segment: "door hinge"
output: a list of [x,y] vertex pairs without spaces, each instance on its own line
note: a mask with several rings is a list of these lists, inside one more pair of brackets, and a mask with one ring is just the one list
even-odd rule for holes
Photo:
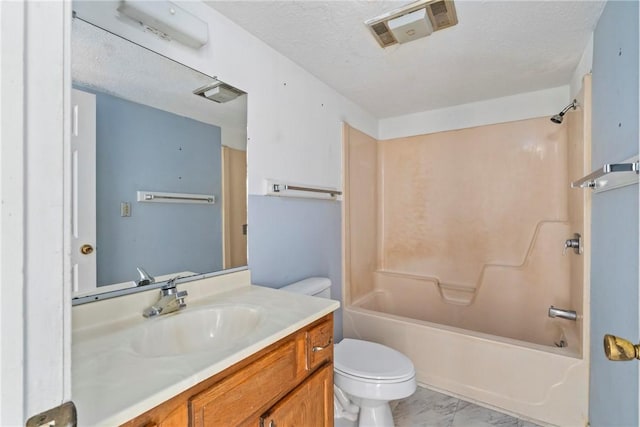
[[44,426],[49,427],[75,427],[77,424],[77,412],[74,404],[72,401],[66,402],[59,406],[43,412],[28,419],[26,423],[26,427],[40,427]]

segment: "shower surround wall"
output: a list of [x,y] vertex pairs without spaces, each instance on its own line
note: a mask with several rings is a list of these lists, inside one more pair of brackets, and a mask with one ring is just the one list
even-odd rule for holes
[[[555,126],[546,118],[534,119],[379,142],[381,185],[380,271],[375,277],[381,288],[392,291],[396,283],[421,282],[425,297],[431,302],[427,320],[449,325],[547,345],[553,344],[554,321],[545,315],[549,305],[569,307],[569,254],[562,256],[563,242],[572,235],[568,222],[567,201],[567,126]],[[418,316],[424,306],[413,303]],[[504,321],[495,323],[496,310]]]
[[[375,340],[391,346],[407,354],[416,366],[418,382],[534,420],[561,425],[583,424],[587,416],[587,358],[583,351],[585,339],[583,320],[588,310],[584,300],[586,256],[569,251],[563,256],[563,243],[576,232],[589,239],[584,215],[588,192],[569,189],[569,182],[582,176],[589,163],[589,153],[584,149],[587,136],[585,119],[590,113],[586,107],[567,115],[564,125],[555,125],[546,117],[383,141],[379,141],[345,125],[345,233],[345,283],[344,336]],[[580,314],[577,322],[547,317],[549,305],[575,310]],[[585,105],[590,105],[590,93],[581,92],[579,99]],[[564,349],[555,347],[562,339],[569,345]],[[590,88],[588,75],[584,86]]]

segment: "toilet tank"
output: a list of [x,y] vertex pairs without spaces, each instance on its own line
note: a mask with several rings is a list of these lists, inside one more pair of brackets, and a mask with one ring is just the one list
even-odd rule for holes
[[331,282],[328,278],[318,277],[311,277],[280,288],[280,289],[287,292],[296,293],[325,298],[331,298],[331,293],[330,288]]

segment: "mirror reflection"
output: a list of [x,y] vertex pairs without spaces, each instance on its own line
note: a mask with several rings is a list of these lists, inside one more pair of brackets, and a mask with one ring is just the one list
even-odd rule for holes
[[72,89],[73,127],[72,137],[73,201],[72,246],[75,296],[83,296],[173,278],[208,273],[246,265],[246,94],[240,90],[130,42],[76,18],[72,27]]

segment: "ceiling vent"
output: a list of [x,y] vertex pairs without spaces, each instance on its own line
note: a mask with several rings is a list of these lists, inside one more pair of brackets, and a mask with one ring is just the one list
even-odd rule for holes
[[421,0],[384,14],[365,22],[380,45],[384,48],[395,44],[407,42],[430,35],[434,31],[438,31],[452,26],[458,23],[456,12],[453,0]]

